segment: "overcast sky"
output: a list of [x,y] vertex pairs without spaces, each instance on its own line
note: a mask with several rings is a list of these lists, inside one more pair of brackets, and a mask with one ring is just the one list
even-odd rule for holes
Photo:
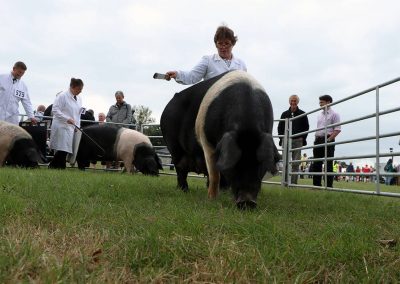
[[[176,83],[152,79],[153,73],[171,70],[187,70],[193,67],[203,55],[216,53],[213,38],[217,25],[226,24],[234,30],[239,39],[233,50],[234,55],[246,61],[249,72],[264,86],[272,101],[275,119],[288,107],[288,96],[295,93],[300,96],[300,108],[308,112],[318,107],[318,96],[329,93],[336,101],[400,76],[400,1],[345,0],[327,1],[264,1],[258,0],[236,1],[175,1],[144,1],[62,0],[10,1],[2,0],[0,7],[0,73],[10,73],[13,63],[19,60],[23,61],[29,66],[23,80],[27,83],[34,108],[40,104],[52,104],[57,92],[67,89],[71,77],[81,78],[85,84],[82,96],[84,106],[97,112],[106,112],[114,100],[115,91],[122,90],[128,104],[149,106],[158,122],[165,106],[175,93],[187,87]],[[334,107],[344,121],[375,111],[374,96],[370,96]],[[337,141],[375,134],[375,120],[369,120],[356,125],[345,125]],[[381,90],[381,110],[399,106],[400,83]],[[337,146],[336,156],[371,153],[375,149],[372,144],[361,143],[357,146]],[[399,114],[395,113],[386,117],[381,126],[382,131],[390,132],[399,131]],[[389,147],[399,152],[398,137],[382,140],[381,151],[388,152]],[[310,127],[315,127],[315,115],[310,115]],[[313,141],[310,133],[309,144]]]

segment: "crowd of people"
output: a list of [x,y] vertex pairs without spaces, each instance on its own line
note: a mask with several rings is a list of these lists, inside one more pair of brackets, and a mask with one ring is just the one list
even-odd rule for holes
[[[359,182],[363,182],[365,183],[370,182],[377,183],[376,176],[376,169],[371,165],[366,164],[362,166],[354,166],[352,162],[348,164],[344,163],[343,164],[337,161],[333,161],[333,173],[337,173],[333,177],[334,181]],[[379,182],[388,185],[400,185],[400,178],[398,177],[388,176],[384,173],[391,173],[400,172],[400,165],[393,165],[392,159],[389,159],[384,167],[382,167],[380,173],[382,176]],[[303,153],[303,155],[301,158],[300,166],[299,170],[301,174],[299,174],[300,179],[309,178],[313,178],[313,176],[309,174],[313,171],[313,162],[309,161],[306,153]],[[352,175],[346,175],[347,173]]]
[[[93,111],[83,109],[82,100],[79,95],[82,91],[84,84],[81,79],[71,78],[69,89],[58,94],[53,104],[46,109],[43,105],[38,106],[37,111],[33,111],[27,87],[21,80],[27,68],[25,64],[19,61],[14,64],[12,71],[8,74],[0,75],[0,119],[18,124],[18,107],[21,102],[30,121],[34,124],[42,120],[44,116],[52,116],[53,120],[51,125],[50,148],[55,151],[54,159],[50,164],[50,168],[64,168],[68,154],[75,153],[73,147],[77,129],[82,126],[81,120],[83,115],[85,120],[95,120]],[[248,71],[245,62],[239,58],[233,55],[232,51],[238,40],[232,29],[224,25],[218,27],[214,36],[214,43],[217,51],[215,54],[203,56],[197,64],[189,71],[166,71],[166,80],[174,79],[179,84],[194,84],[200,81],[212,78],[228,71],[237,70]],[[296,162],[291,163],[291,172],[305,171],[311,171],[315,173],[322,173],[324,163],[322,160],[308,163],[306,154],[301,155],[301,147],[307,145],[307,134],[303,134],[309,130],[309,122],[306,113],[298,107],[300,99],[298,95],[294,94],[289,97],[289,109],[280,114],[282,119],[299,117],[292,121],[291,132],[293,136],[291,149],[296,149],[291,152],[291,160]],[[335,148],[332,144],[341,131],[340,116],[330,105],[334,100],[330,95],[325,94],[319,97],[319,105],[322,109],[318,116],[314,139],[313,158],[325,158],[325,143],[328,143],[326,157],[334,157]],[[115,96],[116,103],[110,106],[107,114],[100,112],[98,116],[98,123],[111,122],[118,126],[129,124],[133,122],[133,111],[131,105],[125,102],[123,91],[116,91]],[[283,136],[288,131],[283,120],[278,123],[278,135]],[[338,176],[329,175],[325,183],[326,187],[333,187],[334,179],[338,180]],[[322,186],[322,175],[312,175],[314,186]],[[326,162],[328,172],[335,172],[336,169],[332,159]],[[298,184],[298,174],[291,174],[291,184]],[[372,167],[365,167],[365,171],[371,172]],[[287,147],[280,138],[279,145]],[[288,175],[284,179],[288,182]]]
[[[33,108],[27,86],[21,79],[27,69],[26,63],[19,61],[14,64],[11,72],[8,74],[0,75],[0,119],[18,125],[20,121],[19,116],[19,103],[21,102],[29,121],[34,125],[44,120],[48,120],[51,116],[51,133],[49,143],[49,148],[54,152],[54,156],[49,165],[49,168],[61,169],[65,169],[68,155],[76,154],[76,149],[74,149],[75,141],[78,136],[77,128],[83,127],[91,124],[90,121],[95,121],[94,112],[92,109],[87,110],[82,107],[82,100],[80,96],[84,86],[82,79],[71,78],[68,90],[58,93],[54,102],[46,108],[44,105],[39,105],[34,111]],[[122,127],[123,125],[132,124],[133,120],[133,113],[131,105],[124,101],[124,95],[122,91],[117,91],[115,94],[116,103],[111,105],[107,114],[99,113],[99,123],[110,122],[114,123],[115,127]]]
[[[15,124],[19,124],[19,103],[21,102],[30,121],[35,124],[44,117],[52,117],[50,141],[50,147],[54,152],[54,158],[48,167],[52,168],[65,169],[67,157],[77,151],[74,148],[74,139],[78,134],[77,129],[82,126],[81,119],[81,115],[88,115],[87,120],[94,120],[93,111],[86,111],[82,106],[82,100],[80,94],[84,86],[82,79],[71,78],[69,89],[58,94],[53,104],[46,108],[41,105],[34,113],[27,87],[21,79],[27,69],[26,65],[19,61],[14,64],[13,69],[10,74],[0,75],[0,120],[8,121]],[[228,71],[235,70],[247,70],[245,63],[240,59],[232,55],[232,47],[236,44],[237,38],[232,30],[226,26],[219,26],[215,34],[214,40],[218,53],[213,55],[203,57],[200,62],[190,71],[167,71],[168,79],[174,78],[178,83],[185,84],[193,84],[198,82],[203,79],[208,79]],[[110,122],[117,126],[125,126],[134,122],[133,117],[133,111],[131,105],[124,101],[124,93],[118,90],[115,94],[116,103],[111,105],[107,114],[99,113],[99,123]]]

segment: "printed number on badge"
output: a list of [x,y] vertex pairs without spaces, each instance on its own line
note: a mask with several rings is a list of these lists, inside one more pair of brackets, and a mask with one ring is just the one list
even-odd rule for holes
[[24,98],[25,96],[24,92],[19,90],[15,90],[15,96],[20,98]]

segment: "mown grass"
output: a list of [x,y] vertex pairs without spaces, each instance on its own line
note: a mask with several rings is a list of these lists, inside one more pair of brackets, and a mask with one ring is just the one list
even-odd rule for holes
[[91,283],[108,282],[227,282],[293,282],[304,283],[327,282],[400,282],[400,261],[399,246],[392,242],[382,245],[381,240],[399,240],[400,199],[394,198],[357,195],[346,193],[297,189],[286,189],[273,185],[264,185],[258,201],[258,209],[251,211],[237,211],[230,193],[221,193],[217,200],[208,200],[204,179],[189,179],[190,192],[185,194],[176,189],[176,179],[170,176],[148,177],[139,174],[133,175],[98,172],[80,172],[76,170],[58,171],[45,169],[29,170],[0,168],[0,227],[0,282],[87,282]]

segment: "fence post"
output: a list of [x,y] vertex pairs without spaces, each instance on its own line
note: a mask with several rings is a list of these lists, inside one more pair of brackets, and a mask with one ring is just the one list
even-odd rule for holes
[[293,158],[292,147],[293,143],[292,142],[292,131],[293,121],[289,119],[287,119],[288,123],[288,130],[287,149],[288,149],[287,154],[287,169],[288,167],[287,182],[288,186],[290,186],[293,184],[291,183],[292,177],[292,162],[293,164],[292,156]]
[[[328,148],[327,143],[327,137],[328,133],[327,126],[327,110],[328,108],[326,104],[324,107],[325,116],[325,120],[324,139],[324,186],[326,190],[327,188],[327,176],[328,178],[327,172],[328,174],[327,165],[327,158],[328,153],[327,148]],[[333,164],[333,161],[332,162]]]
[[379,117],[379,86],[377,86],[376,89],[376,194],[380,195],[380,163],[379,165],[380,160],[379,156],[381,155],[379,154],[380,148],[380,136]]
[[287,174],[288,168],[288,125],[289,121],[287,117],[285,120],[285,127],[284,136],[282,142],[282,159],[283,157],[282,164],[283,162],[282,169],[282,180],[281,185],[287,187],[288,185],[288,172]]

